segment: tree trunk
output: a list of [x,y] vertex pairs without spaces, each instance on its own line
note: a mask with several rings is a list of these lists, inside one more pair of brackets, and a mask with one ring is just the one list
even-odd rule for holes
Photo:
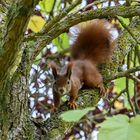
[[0,123],[0,130],[1,128],[0,139],[3,140],[11,140],[33,139],[34,135],[34,130],[31,124],[29,119],[28,106],[28,88],[27,90],[28,84],[28,79],[17,72],[16,72],[13,77],[12,80],[5,80],[6,86],[5,90],[1,91],[0,95],[0,100],[1,104],[0,109],[0,114],[1,118]]
[[[19,72],[14,73],[16,72],[15,71],[19,65],[21,58],[23,50],[21,46],[27,26],[29,20],[33,10],[35,6],[38,2],[38,0],[17,0],[15,1],[11,1],[11,5],[7,14],[6,22],[2,33],[2,38],[0,41],[0,138],[1,140],[14,139],[14,140],[19,139],[31,139],[32,135],[33,135],[32,131],[30,131],[26,129],[30,129],[30,123],[28,123],[29,119],[28,112],[27,97],[27,86],[28,77],[20,75]],[[28,138],[25,137],[28,136]]]

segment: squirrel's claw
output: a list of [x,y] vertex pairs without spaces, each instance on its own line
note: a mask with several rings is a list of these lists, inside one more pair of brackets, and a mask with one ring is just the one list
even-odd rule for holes
[[106,90],[103,84],[99,84],[101,85],[98,85],[98,87],[100,91],[102,97],[104,97],[106,94]]
[[76,109],[78,106],[75,101],[71,101],[71,103],[69,100],[68,104],[71,109]]
[[51,112],[56,112],[57,111],[57,107],[53,106],[51,109]]

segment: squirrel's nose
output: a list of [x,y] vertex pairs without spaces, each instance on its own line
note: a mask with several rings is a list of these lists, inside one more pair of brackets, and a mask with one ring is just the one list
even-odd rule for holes
[[60,89],[60,92],[63,93],[64,91],[64,89]]

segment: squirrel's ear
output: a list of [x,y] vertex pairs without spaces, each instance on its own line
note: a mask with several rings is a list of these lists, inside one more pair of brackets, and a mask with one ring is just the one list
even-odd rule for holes
[[72,65],[74,64],[70,63],[67,65],[67,69],[66,76],[67,78],[68,76],[69,80],[72,72]]
[[49,66],[52,70],[52,74],[53,72],[54,80],[57,76],[57,66],[55,62],[51,61],[50,63],[49,61],[48,68]]

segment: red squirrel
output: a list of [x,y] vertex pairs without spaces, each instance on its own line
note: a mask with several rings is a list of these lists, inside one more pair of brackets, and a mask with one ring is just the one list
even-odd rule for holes
[[71,56],[71,60],[69,64],[60,69],[58,69],[58,67],[55,63],[51,63],[52,72],[55,80],[53,87],[54,104],[57,109],[60,103],[60,97],[68,92],[70,97],[68,104],[73,109],[77,108],[77,105],[75,101],[77,97],[78,93],[79,90],[83,82],[86,87],[90,87],[91,88],[95,87],[99,88],[101,94],[104,95],[105,93],[105,89],[103,83],[103,78],[99,71],[97,67],[98,64],[106,63],[109,59],[110,60],[115,43],[113,42],[112,35],[110,32],[112,27],[110,23],[109,23],[105,20],[101,20],[97,19],[86,23],[85,26],[79,28],[79,32],[76,39],[71,47],[71,51],[70,52]]

